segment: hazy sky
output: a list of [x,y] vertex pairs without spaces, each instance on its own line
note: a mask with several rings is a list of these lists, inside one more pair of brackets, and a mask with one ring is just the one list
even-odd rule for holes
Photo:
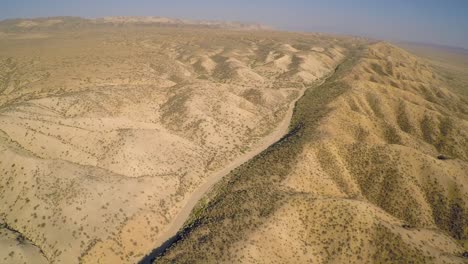
[[392,40],[401,40],[434,43],[468,48],[468,0],[391,0],[387,1],[369,0],[352,1],[338,0],[292,0],[284,1],[272,0],[268,1],[264,0],[194,0],[188,1],[168,0],[164,1],[156,0],[113,1],[105,0],[0,0],[0,19],[20,17],[36,17],[66,15],[71,16],[94,17],[123,15],[142,16],[163,16],[192,19],[205,19],[228,20],[263,23],[279,29],[302,31],[314,31],[353,34]]

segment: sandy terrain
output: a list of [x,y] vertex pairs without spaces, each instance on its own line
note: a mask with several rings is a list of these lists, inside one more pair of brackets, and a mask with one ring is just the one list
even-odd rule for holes
[[42,255],[52,263],[133,263],[139,260],[165,238],[167,231],[181,223],[184,217],[177,218],[184,206],[189,209],[196,200],[192,195],[200,196],[209,183],[245,161],[281,136],[288,124],[294,100],[300,96],[305,87],[332,71],[344,55],[346,39],[317,35],[276,32],[220,30],[215,26],[185,25],[181,27],[162,26],[158,23],[113,23],[64,18],[48,20],[7,21],[0,24],[0,64],[1,68],[0,103],[0,212],[1,220],[35,246]]

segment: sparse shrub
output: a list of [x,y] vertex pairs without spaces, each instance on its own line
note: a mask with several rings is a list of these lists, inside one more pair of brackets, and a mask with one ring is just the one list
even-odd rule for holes
[[442,160],[446,160],[449,158],[446,156],[441,154],[437,156],[437,159]]
[[24,244],[26,239],[25,238],[22,234],[18,234],[20,235],[17,235],[16,240],[19,244]]

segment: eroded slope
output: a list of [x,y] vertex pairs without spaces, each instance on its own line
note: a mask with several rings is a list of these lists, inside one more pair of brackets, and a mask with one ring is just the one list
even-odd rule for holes
[[385,43],[377,43],[364,48],[354,50],[326,83],[307,92],[297,105],[289,135],[249,162],[238,168],[222,182],[199,204],[174,244],[155,261],[158,263],[233,263],[383,263],[463,263],[463,244],[467,237],[468,189],[467,130],[467,100],[447,87],[446,81],[429,66],[405,51]]

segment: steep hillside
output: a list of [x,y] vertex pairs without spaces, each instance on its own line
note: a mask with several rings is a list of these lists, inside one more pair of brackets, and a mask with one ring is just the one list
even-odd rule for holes
[[157,245],[158,241],[190,199],[194,191],[230,164],[235,164],[244,155],[267,145],[293,103],[307,86],[329,73],[344,56],[346,43],[355,40],[319,35],[256,31],[235,31],[193,27],[168,27],[152,23],[143,26],[137,23],[117,25],[95,24],[85,19],[49,18],[45,19],[4,21],[0,25],[0,88],[0,221],[29,241],[52,263],[134,263]]
[[157,263],[419,263],[467,263],[462,254],[467,250],[463,245],[468,237],[468,114],[468,100],[448,87],[446,80],[421,60],[398,48],[385,43],[377,43],[369,46],[354,48],[332,76],[321,86],[308,90],[296,106],[289,134],[261,154],[235,170],[221,182],[201,201],[171,245],[156,259]]

